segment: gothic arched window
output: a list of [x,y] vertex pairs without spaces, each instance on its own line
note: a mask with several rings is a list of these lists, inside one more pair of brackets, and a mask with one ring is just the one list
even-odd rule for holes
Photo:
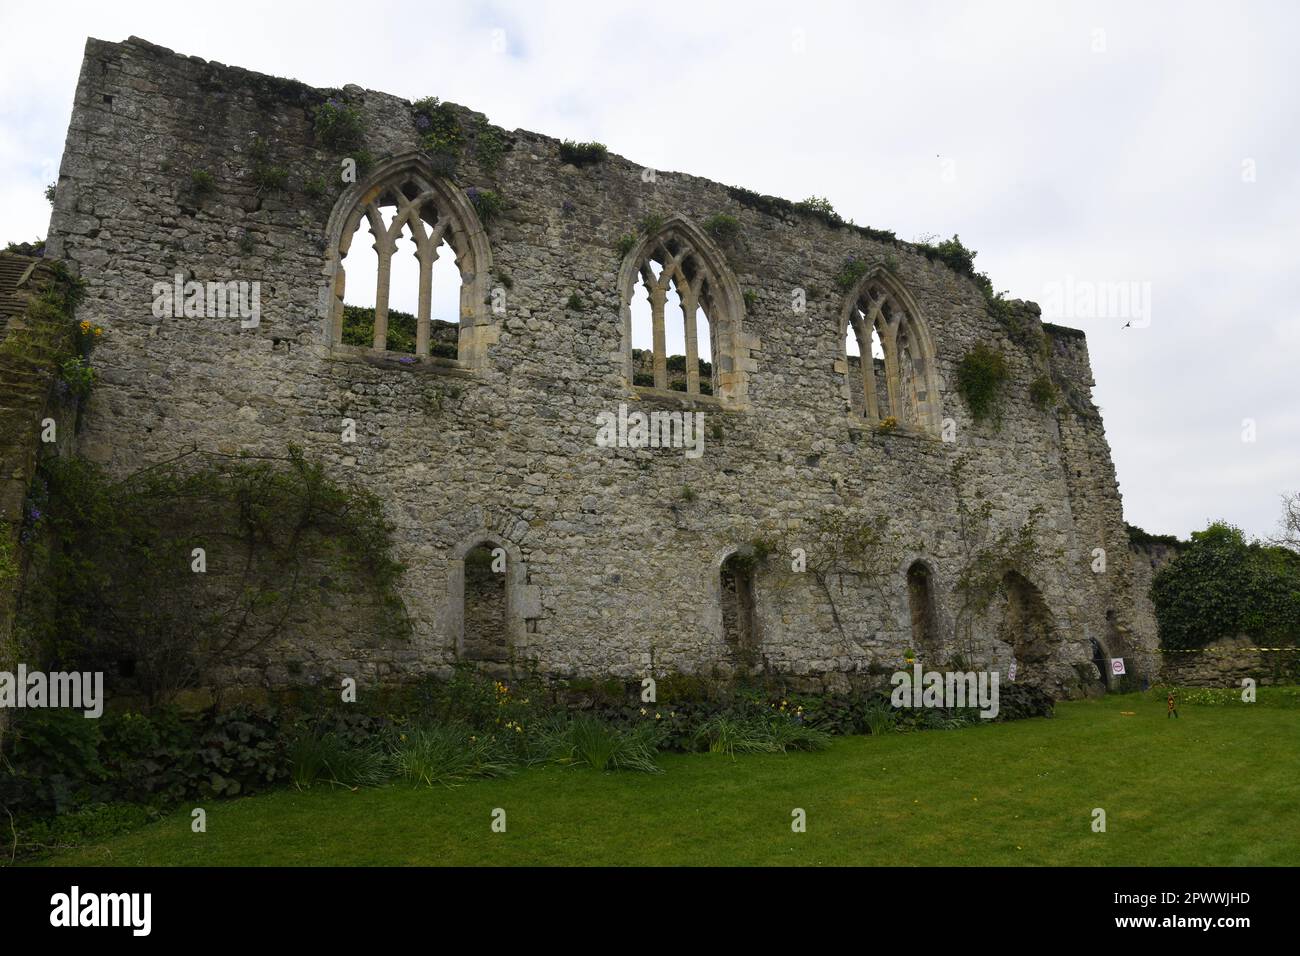
[[409,154],[383,163],[342,195],[329,222],[330,255],[325,268],[331,280],[327,325],[330,344],[461,360],[476,365],[495,336],[486,302],[490,255],[484,231],[468,199],[457,187],[435,174],[421,154]]
[[865,277],[846,303],[841,327],[842,359],[849,404],[854,413],[873,423],[888,419],[905,428],[938,434],[940,423],[940,410],[932,340],[915,304],[903,286],[881,269]]
[[739,403],[745,401],[747,374],[755,365],[749,350],[759,348],[757,340],[742,331],[744,299],[720,252],[696,226],[676,216],[646,237],[628,254],[620,274],[623,320],[623,356],[629,385],[682,392],[691,395],[714,395],[726,402]]

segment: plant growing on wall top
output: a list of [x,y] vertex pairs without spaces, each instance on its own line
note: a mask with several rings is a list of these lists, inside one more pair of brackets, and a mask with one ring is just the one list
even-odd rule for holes
[[814,195],[794,204],[795,208],[803,212],[808,213],[827,219],[843,221],[827,198]]
[[459,156],[465,137],[455,108],[450,104],[441,102],[437,97],[425,97],[412,104],[414,124],[421,137],[421,149],[432,155]]
[[330,97],[323,103],[316,107],[313,117],[313,127],[317,140],[332,149],[343,152],[358,150],[364,141],[365,125],[359,108],[349,105],[339,94]]
[[1005,293],[995,290],[988,274],[975,271],[974,261],[978,253],[962,245],[958,235],[954,234],[951,238],[936,243],[925,240],[919,240],[913,244],[915,249],[932,261],[942,262],[955,272],[971,279],[981,291],[990,315],[1005,328],[1012,341],[1032,352],[1041,351],[1043,344],[1043,336],[1040,322],[1034,321],[1021,310],[1015,308],[1012,302],[1005,298]]
[[601,163],[607,158],[608,152],[607,148],[604,144],[597,142],[576,142],[572,140],[565,140],[560,144],[559,153],[561,161],[567,164],[571,164],[580,168]]

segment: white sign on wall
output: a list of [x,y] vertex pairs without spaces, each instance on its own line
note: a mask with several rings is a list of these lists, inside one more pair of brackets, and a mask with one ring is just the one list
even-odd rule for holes
[[1112,674],[1116,676],[1126,675],[1125,663],[1123,658],[1114,658],[1110,660]]

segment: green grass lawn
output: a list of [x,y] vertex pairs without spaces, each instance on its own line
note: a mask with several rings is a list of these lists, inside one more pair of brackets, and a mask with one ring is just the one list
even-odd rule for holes
[[[543,766],[503,779],[474,781],[456,789],[413,789],[399,785],[355,792],[325,787],[207,803],[207,833],[191,833],[189,808],[137,832],[44,860],[53,865],[413,865],[618,864],[959,865],[1295,865],[1300,863],[1300,710],[1270,706],[1266,687],[1257,705],[1180,705],[1181,719],[1166,719],[1163,700],[1136,695],[1059,704],[1056,718],[901,735],[838,738],[827,752],[748,756],[664,754],[662,776]],[[1107,833],[1092,832],[1092,810],[1099,806],[1107,812]],[[506,809],[507,833],[491,832],[492,810]],[[791,832],[792,808],[806,810],[807,832]]]

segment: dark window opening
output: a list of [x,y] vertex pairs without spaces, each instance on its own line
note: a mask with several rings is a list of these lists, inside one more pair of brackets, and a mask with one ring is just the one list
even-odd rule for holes
[[907,576],[913,648],[924,662],[939,662],[942,652],[942,641],[940,637],[931,576],[928,568],[923,562],[917,561],[910,567]]

